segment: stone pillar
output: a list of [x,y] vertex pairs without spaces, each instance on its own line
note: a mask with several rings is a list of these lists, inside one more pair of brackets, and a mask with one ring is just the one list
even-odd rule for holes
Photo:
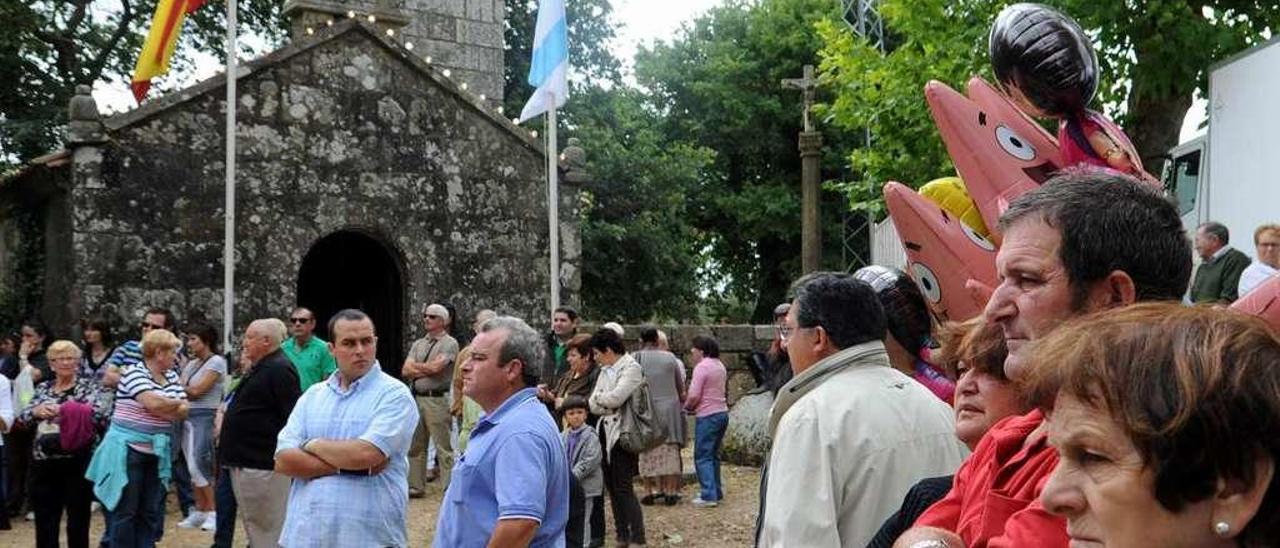
[[561,263],[560,268],[561,304],[577,308],[581,306],[580,300],[582,261],[582,233],[581,229],[582,211],[581,191],[590,178],[586,164],[586,151],[580,146],[578,138],[570,138],[560,157],[560,190],[559,194]]
[[322,0],[287,0],[284,4],[282,12],[289,20],[290,36],[295,41],[306,39],[308,35],[306,31],[309,28],[316,32],[326,27],[329,21],[340,21],[348,19],[348,12],[352,11],[367,19],[367,15],[374,15],[378,28],[389,28],[399,31],[410,21],[408,16],[400,9],[387,0],[366,1],[358,2]]
[[108,140],[103,122],[89,85],[77,85],[75,95],[69,100],[66,146],[71,155],[70,177],[66,188],[50,197],[47,206],[48,217],[45,224],[46,254],[45,266],[46,270],[44,318],[63,333],[79,333],[78,320],[82,317],[86,307],[81,269],[76,267],[80,262],[94,260],[92,253],[98,250],[76,249],[74,234],[84,230],[85,226],[80,226],[74,207],[77,194],[91,193],[106,187],[102,178],[103,146]]
[[822,135],[815,131],[805,131],[800,134],[799,145],[802,162],[802,273],[806,274],[820,269],[822,244],[819,205],[820,183],[820,156],[822,145]]

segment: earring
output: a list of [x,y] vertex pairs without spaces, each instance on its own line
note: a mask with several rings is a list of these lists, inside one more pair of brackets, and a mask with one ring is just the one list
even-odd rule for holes
[[1231,528],[1229,524],[1223,521],[1215,522],[1214,531],[1216,535],[1222,538],[1226,538],[1230,532]]

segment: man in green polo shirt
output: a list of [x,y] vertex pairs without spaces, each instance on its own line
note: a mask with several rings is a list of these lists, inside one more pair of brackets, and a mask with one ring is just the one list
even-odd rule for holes
[[284,342],[281,349],[294,365],[298,375],[302,391],[305,392],[311,385],[324,380],[336,370],[336,363],[325,342],[312,334],[315,328],[315,318],[313,312],[303,307],[296,307],[289,316],[291,337]]

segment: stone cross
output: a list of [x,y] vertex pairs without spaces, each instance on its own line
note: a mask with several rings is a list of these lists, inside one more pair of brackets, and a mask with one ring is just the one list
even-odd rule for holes
[[800,89],[803,94],[803,116],[804,132],[815,132],[811,117],[811,112],[815,98],[815,92],[819,81],[814,76],[814,69],[813,65],[803,65],[803,78],[793,78],[783,79],[781,82],[784,87],[796,89]]

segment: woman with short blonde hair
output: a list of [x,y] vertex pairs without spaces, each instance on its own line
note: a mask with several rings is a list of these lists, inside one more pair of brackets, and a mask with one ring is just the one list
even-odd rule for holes
[[116,390],[115,408],[107,434],[93,458],[86,476],[95,482],[95,492],[109,513],[110,545],[119,547],[152,546],[159,533],[154,526],[162,521],[164,487],[171,478],[173,422],[186,419],[188,412],[185,390],[174,367],[180,340],[166,329],[152,329],[144,335],[141,344],[143,361],[122,367]]
[[78,375],[82,350],[70,341],[58,339],[47,348],[46,353],[53,375],[36,386],[31,402],[19,415],[18,421],[35,433],[32,451],[32,466],[31,499],[36,521],[36,547],[59,547],[59,527],[65,510],[67,543],[70,547],[87,547],[89,537],[90,507],[93,500],[92,485],[83,478],[101,433],[105,431],[110,413],[110,400],[100,396],[97,381]]

